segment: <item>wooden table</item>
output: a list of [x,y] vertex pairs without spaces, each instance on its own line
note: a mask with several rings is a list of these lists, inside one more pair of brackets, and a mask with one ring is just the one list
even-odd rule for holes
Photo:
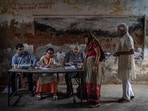
[[[11,69],[8,71],[9,73],[8,72],[9,76],[8,93],[8,106],[10,106],[10,102],[13,97],[17,93],[17,89],[16,92],[14,94],[10,94],[11,81],[10,78],[11,73],[17,73],[21,74],[26,73],[41,74],[43,73],[50,74],[57,73],[58,75],[61,74],[68,73],[72,73],[76,72],[80,73],[80,87],[83,79],[84,70],[80,69],[67,69],[64,67],[52,67],[54,68],[45,69],[47,70],[40,69],[36,68],[38,69],[33,68],[23,69]],[[81,92],[81,98],[83,96]],[[82,103],[82,98],[81,100],[81,105]]]

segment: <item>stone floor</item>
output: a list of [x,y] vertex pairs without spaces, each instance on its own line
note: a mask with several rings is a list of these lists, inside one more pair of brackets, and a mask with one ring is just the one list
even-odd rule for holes
[[16,105],[14,107],[13,105],[9,106],[8,107],[8,103],[7,94],[0,94],[0,110],[3,111],[71,111],[95,111],[148,111],[148,85],[133,85],[133,89],[135,93],[135,98],[131,102],[125,103],[118,103],[117,100],[121,97],[122,93],[121,85],[113,85],[109,84],[111,85],[102,85],[101,94],[101,106],[96,108],[89,108],[86,101],[83,101],[83,102],[82,106],[81,103],[79,99],[76,99],[76,103],[73,103],[73,98],[65,98],[64,94],[66,89],[67,88],[63,85],[60,85],[59,88],[59,97],[57,101],[53,101],[52,98],[52,96],[48,96],[44,95],[45,97],[41,100],[37,100],[36,97],[30,97],[25,93],[15,97],[11,100],[11,104],[14,104],[16,101]]

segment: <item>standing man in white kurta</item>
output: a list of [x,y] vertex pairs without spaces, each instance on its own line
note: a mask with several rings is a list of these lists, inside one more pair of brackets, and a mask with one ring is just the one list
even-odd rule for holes
[[128,27],[127,25],[123,23],[118,26],[118,32],[121,38],[120,41],[119,47],[117,51],[117,52],[113,55],[118,56],[119,60],[118,61],[118,73],[119,79],[123,80],[122,81],[123,95],[123,97],[117,102],[128,102],[134,98],[134,95],[130,81],[136,78],[135,69],[134,52],[134,44],[133,39],[130,35],[128,31]]

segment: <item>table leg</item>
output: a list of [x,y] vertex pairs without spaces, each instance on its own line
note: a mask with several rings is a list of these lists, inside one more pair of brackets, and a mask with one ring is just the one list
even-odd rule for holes
[[9,81],[8,86],[8,106],[10,106],[10,91],[11,81],[10,77],[11,73],[9,71],[8,76],[8,83]]
[[81,107],[83,103],[83,100],[87,100],[87,93],[86,86],[85,77],[85,73],[83,71],[80,75],[80,93],[81,103]]
[[[9,89],[13,88],[10,86],[12,86],[11,81],[11,75],[14,73],[9,72],[8,75],[8,106],[10,106],[10,102],[13,97],[13,95],[14,97],[17,92],[17,87],[16,86],[17,84],[15,84],[16,90],[15,92],[11,92],[13,91]],[[16,83],[17,75],[16,73],[14,76],[14,79],[15,83]]]

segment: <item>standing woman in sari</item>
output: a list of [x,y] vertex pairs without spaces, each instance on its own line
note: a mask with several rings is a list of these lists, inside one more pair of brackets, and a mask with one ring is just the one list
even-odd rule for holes
[[90,34],[90,35],[85,36],[84,39],[85,37],[86,48],[85,50],[86,56],[84,64],[85,66],[84,65],[84,70],[86,71],[85,75],[86,79],[85,78],[87,93],[87,97],[89,105],[89,107],[93,108],[96,107],[100,106],[100,97],[101,81],[101,65],[99,61],[101,53],[100,55],[100,46],[97,40]]
[[[41,99],[41,93],[46,93],[53,94],[53,100],[56,100],[57,98],[57,82],[56,75],[54,74],[40,74],[39,78],[37,82],[37,86],[36,91],[37,95],[37,99]],[[42,56],[37,64],[38,67],[49,68],[53,65],[55,64],[54,54],[54,50],[53,48],[49,48],[46,50],[46,54]]]

